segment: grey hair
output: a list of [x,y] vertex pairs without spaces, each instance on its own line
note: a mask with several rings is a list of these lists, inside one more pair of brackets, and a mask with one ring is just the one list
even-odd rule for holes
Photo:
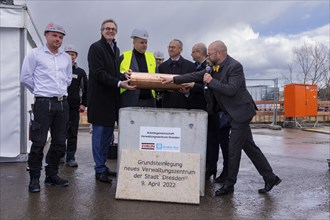
[[207,56],[207,48],[205,44],[203,43],[196,43],[194,46],[202,55]]
[[114,24],[116,27],[116,28],[118,32],[118,27],[116,22],[114,21],[116,20],[110,19],[106,19],[108,20],[104,20],[101,25],[101,29],[99,30],[103,31],[104,29],[104,24],[109,22]]
[[181,40],[177,39],[173,39],[172,41],[177,41],[178,42],[181,49],[183,49],[183,44]]

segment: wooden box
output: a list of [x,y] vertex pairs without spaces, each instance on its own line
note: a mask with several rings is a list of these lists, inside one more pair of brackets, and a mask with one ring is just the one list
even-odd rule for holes
[[161,76],[167,76],[171,75],[174,76],[176,75],[168,74],[164,74],[156,73],[156,74],[137,72],[132,72],[131,77],[130,86],[135,86],[140,89],[154,89],[163,90],[161,89],[168,90],[178,90],[183,86],[172,83],[168,84],[163,84],[162,81]]

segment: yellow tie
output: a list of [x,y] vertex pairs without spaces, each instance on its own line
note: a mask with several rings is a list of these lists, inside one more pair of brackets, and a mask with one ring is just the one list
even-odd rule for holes
[[213,71],[216,72],[218,72],[220,68],[220,65],[214,65],[213,67]]

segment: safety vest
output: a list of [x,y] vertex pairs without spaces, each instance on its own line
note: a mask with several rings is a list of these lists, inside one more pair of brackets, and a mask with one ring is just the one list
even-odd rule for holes
[[[127,51],[123,52],[123,59],[120,65],[120,72],[123,73],[130,69],[131,62],[133,53],[132,49],[131,51]],[[154,57],[153,53],[149,52],[145,52],[145,57],[147,65],[148,71],[148,73],[153,74],[155,74],[156,70],[156,61]],[[152,94],[152,95],[155,99],[156,95],[156,92],[153,90],[151,90]],[[122,93],[126,91],[126,89],[122,88],[120,88],[120,93]]]

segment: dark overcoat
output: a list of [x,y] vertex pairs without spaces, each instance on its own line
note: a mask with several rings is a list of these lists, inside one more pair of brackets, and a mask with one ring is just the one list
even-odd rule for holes
[[[179,60],[176,62],[172,62],[171,58],[167,60],[158,66],[159,73],[182,75],[182,74],[194,72],[196,67],[195,66],[191,61],[187,60],[180,56]],[[179,92],[180,91],[165,91],[163,92],[162,103],[162,107],[167,108],[175,108],[188,109],[190,108],[188,99],[184,94]]]
[[87,112],[88,118],[88,122],[92,124],[104,126],[113,127],[118,118],[119,102],[119,89],[118,84],[120,75],[119,68],[119,54],[120,52],[114,40],[114,51],[103,36],[100,40],[92,44],[89,49],[88,56],[89,75],[88,94],[88,107]]

